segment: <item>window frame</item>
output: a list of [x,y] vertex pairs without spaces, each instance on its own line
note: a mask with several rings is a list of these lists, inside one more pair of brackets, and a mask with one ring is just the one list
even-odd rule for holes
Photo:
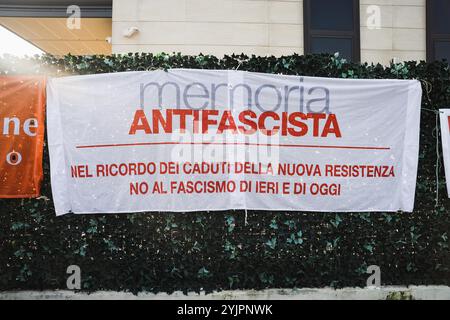
[[[446,34],[441,34],[437,33],[432,30],[432,22],[431,24],[432,18],[433,0],[426,0],[426,56],[427,62],[437,61],[436,57],[435,46],[435,42],[441,40],[450,42],[450,33]],[[450,60],[447,62],[450,63]]]
[[304,33],[304,51],[306,55],[311,53],[311,37],[320,38],[325,38],[348,39],[352,40],[352,62],[360,62],[361,57],[360,42],[360,0],[352,0],[353,4],[353,31],[322,30],[315,30],[311,28],[311,7],[310,3],[315,0],[304,0],[303,3]]

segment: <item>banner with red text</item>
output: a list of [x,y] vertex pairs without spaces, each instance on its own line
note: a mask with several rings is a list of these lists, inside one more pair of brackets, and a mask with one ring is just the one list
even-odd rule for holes
[[440,121],[441,129],[442,149],[444,161],[446,181],[447,187],[448,196],[450,199],[450,109],[440,109]]
[[8,76],[2,75],[0,79],[0,198],[27,198],[40,196],[40,185],[43,175],[42,162],[44,138],[45,98],[45,78],[41,76]]
[[51,79],[48,84],[48,134],[51,165],[51,182],[57,216],[67,213],[107,213],[157,211],[186,211],[239,209],[341,212],[358,211],[413,211],[418,161],[421,84],[414,80],[366,80],[321,78],[264,74],[238,71],[173,69],[168,71],[132,72],[78,76]]

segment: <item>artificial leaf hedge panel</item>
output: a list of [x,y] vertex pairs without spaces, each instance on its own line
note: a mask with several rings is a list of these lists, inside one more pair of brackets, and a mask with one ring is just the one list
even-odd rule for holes
[[[177,68],[234,69],[257,72],[326,77],[361,78],[420,79],[423,85],[419,171],[414,213],[356,213],[272,212],[248,211],[246,220],[244,211],[181,213],[136,213],[113,215],[77,215],[55,216],[50,186],[48,152],[45,148],[44,167],[45,176],[41,199],[0,200],[0,290],[65,289],[68,265],[80,265],[83,290],[119,290],[160,292],[239,289],[365,286],[367,277],[366,270],[369,265],[380,265],[382,285],[450,284],[449,218],[450,202],[447,198],[442,160],[437,164],[437,151],[441,156],[440,143],[436,151],[436,109],[450,106],[450,69],[447,63],[409,62],[387,66],[349,63],[335,56],[321,55],[266,57],[235,55],[219,58],[212,56],[189,56],[162,53],[101,56],[67,56],[59,58],[47,55],[22,59],[6,56],[0,59],[0,72],[4,74],[45,74],[49,76]],[[436,204],[437,172],[439,176],[438,186],[440,197]]]

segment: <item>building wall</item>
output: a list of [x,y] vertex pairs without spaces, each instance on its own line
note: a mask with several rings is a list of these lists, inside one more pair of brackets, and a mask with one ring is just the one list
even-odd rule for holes
[[[366,62],[379,62],[387,65],[392,58],[398,61],[411,60],[426,60],[426,13],[425,4],[426,0],[360,0],[361,50],[361,61]],[[372,25],[373,5],[379,6],[381,15],[381,25],[379,29],[368,26]]]
[[[279,55],[296,53],[303,54],[303,0],[113,0],[112,44],[114,53],[139,52],[181,52],[185,54],[212,54],[220,56],[224,54],[241,53],[260,55]],[[401,60],[416,60],[425,59],[426,54],[425,15],[425,0],[360,0],[361,48],[361,61],[387,63],[394,58]],[[140,31],[130,38],[124,37],[122,32],[131,27],[137,27]],[[380,25],[373,27],[374,8],[379,8],[380,16]]]
[[[220,56],[226,53],[244,53],[257,55],[303,53],[303,5],[302,0],[275,1],[259,0],[113,0],[113,51],[118,53],[138,51],[153,52],[180,52],[188,54],[197,54],[201,52]],[[123,37],[122,31],[133,26],[139,27],[140,33],[130,39]]]

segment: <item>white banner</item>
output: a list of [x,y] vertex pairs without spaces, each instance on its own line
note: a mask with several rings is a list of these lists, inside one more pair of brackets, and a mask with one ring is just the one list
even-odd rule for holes
[[448,196],[450,199],[450,109],[440,109],[440,120],[441,130],[442,148],[444,160],[445,172],[447,187]]
[[232,71],[172,69],[168,71],[133,72],[52,78],[48,84],[48,136],[51,164],[51,182],[57,216],[67,213],[108,213],[154,211],[187,211],[241,209],[315,211],[413,211],[418,161],[421,88],[419,81],[335,79],[277,75]]

